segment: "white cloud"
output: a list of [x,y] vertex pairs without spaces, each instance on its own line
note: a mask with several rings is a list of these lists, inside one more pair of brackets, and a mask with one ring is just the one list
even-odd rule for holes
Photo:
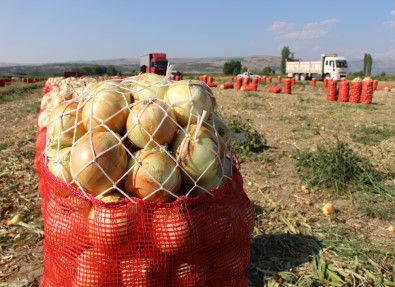
[[293,26],[293,23],[291,23],[280,21],[275,21],[271,26],[267,28],[267,31],[274,33],[285,33],[292,30]]
[[395,27],[395,20],[391,20],[384,22],[384,24],[392,27]]
[[306,24],[301,31],[293,31],[289,33],[284,34],[282,38],[289,39],[298,39],[303,40],[320,38],[328,34],[333,24],[334,24],[339,21],[335,19],[329,19],[319,22],[315,22]]
[[391,15],[395,15],[395,9],[391,11]]

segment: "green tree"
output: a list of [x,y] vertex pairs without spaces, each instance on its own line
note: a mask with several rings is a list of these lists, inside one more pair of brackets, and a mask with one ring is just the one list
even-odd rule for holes
[[269,75],[274,74],[274,69],[273,69],[269,66],[265,66],[267,67],[263,68],[262,73],[264,75]]
[[240,61],[232,60],[229,62],[225,62],[223,68],[223,73],[226,75],[236,75],[240,73],[242,68],[241,63]]
[[366,53],[364,53],[363,62],[363,75],[366,76],[367,72],[367,62],[368,54]]
[[116,76],[118,73],[117,69],[112,65],[111,65],[107,67],[107,75],[110,76]]
[[285,74],[286,72],[286,61],[294,58],[294,53],[290,51],[289,47],[288,46],[284,46],[281,51],[281,65],[280,70],[282,74]]
[[367,57],[367,63],[366,72],[367,76],[371,76],[372,66],[373,60],[371,54],[368,54]]

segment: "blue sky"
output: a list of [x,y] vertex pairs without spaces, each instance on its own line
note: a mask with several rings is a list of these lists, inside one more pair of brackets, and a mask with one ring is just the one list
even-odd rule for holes
[[280,56],[282,47],[287,46],[295,53],[295,57],[307,60],[319,59],[321,53],[335,52],[350,59],[362,59],[364,53],[370,53],[374,59],[395,59],[395,1],[383,0],[333,0],[329,1],[299,0],[265,1],[261,0],[231,1],[210,1],[206,0],[192,1],[163,1],[155,0],[133,1],[69,0],[65,1],[45,0],[30,1],[26,0],[12,0],[0,2],[0,63],[43,63],[120,58],[133,58],[149,52],[166,52],[170,58],[193,57],[231,57],[261,55]]

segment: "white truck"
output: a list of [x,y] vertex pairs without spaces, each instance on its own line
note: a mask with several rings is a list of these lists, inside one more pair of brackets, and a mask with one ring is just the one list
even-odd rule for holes
[[347,61],[344,57],[339,56],[336,54],[321,54],[321,61],[286,61],[286,75],[290,78],[294,77],[298,80],[307,80],[313,78],[323,79],[328,77],[338,81],[347,76],[347,70],[348,66]]

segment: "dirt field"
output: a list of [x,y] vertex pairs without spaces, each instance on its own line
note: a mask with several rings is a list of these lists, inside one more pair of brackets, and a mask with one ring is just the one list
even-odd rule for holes
[[[299,180],[293,156],[296,152],[307,148],[315,150],[317,144],[333,145],[340,141],[346,143],[358,154],[371,160],[376,168],[388,174],[395,174],[395,92],[374,91],[373,104],[369,105],[330,102],[326,101],[326,90],[320,81],[315,89],[308,83],[298,83],[293,87],[291,95],[268,93],[268,85],[260,84],[258,92],[213,89],[222,115],[228,121],[239,117],[242,121],[250,123],[266,140],[266,149],[254,157],[239,158],[245,189],[256,208],[256,223],[251,241],[251,262],[247,272],[251,286],[354,286],[395,286],[395,235],[388,232],[387,227],[395,224],[395,214],[383,216],[373,216],[356,205],[354,199],[346,196],[336,196],[310,185],[303,192],[301,188],[305,183]],[[43,267],[41,249],[43,241],[43,225],[40,213],[40,199],[37,187],[37,178],[32,166],[36,135],[35,118],[39,108],[42,86],[38,85],[34,88],[18,93],[10,99],[10,94],[3,91],[0,101],[0,216],[0,286],[38,286]],[[328,201],[334,202],[336,213],[332,216],[324,216],[320,208]],[[23,217],[23,223],[12,225],[9,221],[16,213]],[[386,183],[388,187],[394,189],[395,179],[388,178]],[[384,130],[386,134],[377,140],[372,140],[376,133],[382,135]],[[367,132],[367,141],[358,140]],[[395,83],[380,83],[379,85],[395,86]]]

